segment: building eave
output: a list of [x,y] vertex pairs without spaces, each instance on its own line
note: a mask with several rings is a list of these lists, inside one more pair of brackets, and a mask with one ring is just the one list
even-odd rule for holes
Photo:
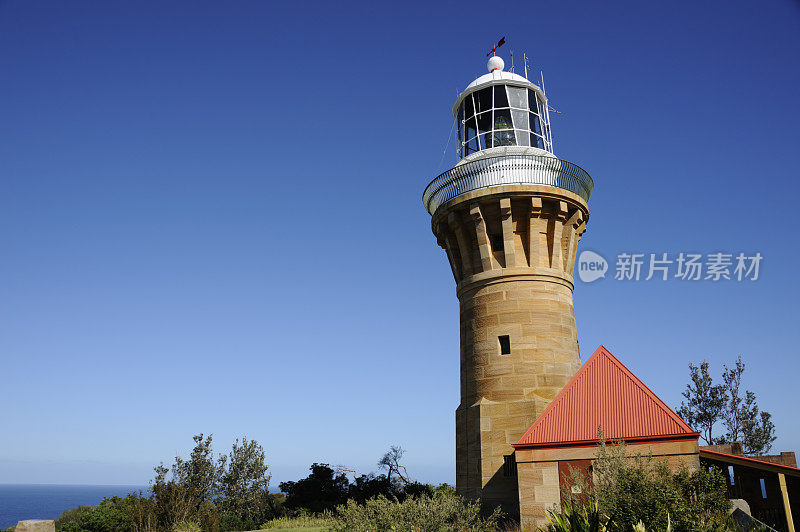
[[733,465],[738,465],[748,467],[779,473],[784,473],[796,477],[800,477],[800,468],[797,468],[785,465],[768,462],[748,457],[719,452],[700,448],[699,453],[701,459],[715,460]]
[[[624,438],[620,440],[608,441],[608,445],[614,445],[615,442],[621,441],[627,444],[659,443],[698,440],[700,434],[696,432],[694,433],[685,433],[666,435],[653,436],[633,437]],[[511,445],[517,450],[528,450],[558,448],[583,447],[590,447],[600,445],[600,439],[592,439],[588,440],[564,441],[555,442],[519,443]]]

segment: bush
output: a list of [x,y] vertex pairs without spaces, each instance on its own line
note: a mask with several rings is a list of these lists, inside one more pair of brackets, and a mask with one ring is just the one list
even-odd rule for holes
[[283,517],[273,519],[261,525],[260,529],[264,530],[275,529],[283,529],[306,528],[314,527],[321,528],[330,527],[333,522],[333,514],[329,513],[325,513],[318,516]]
[[[350,487],[349,479],[342,473],[337,474],[328,464],[315,463],[310,467],[311,473],[307,478],[296,481],[283,482],[279,484],[280,490],[287,494],[285,502],[286,509],[294,510],[304,509],[312,513],[319,513],[332,510],[346,501]],[[367,481],[363,480],[361,485],[365,490]]]
[[99,532],[109,532],[128,531],[133,529],[134,523],[129,507],[132,503],[131,498],[136,496],[129,495],[125,498],[115,497],[104,499],[98,506],[83,506],[70,510],[65,511],[56,521],[56,526],[59,531],[70,532],[80,532],[84,531]]
[[548,512],[548,520],[550,523],[548,527],[548,531],[553,532],[606,532],[608,520],[601,512],[596,502],[581,504],[572,504],[565,501],[560,512]]
[[171,532],[202,532],[202,528],[197,522],[191,521],[185,521],[174,525]]
[[651,457],[626,457],[624,444],[609,449],[604,443],[600,450],[595,468],[598,480],[597,490],[597,500],[601,509],[610,519],[610,529],[630,531],[640,520],[648,530],[665,530],[669,523],[677,530],[704,530],[726,520],[728,505],[726,480],[717,469],[709,471],[703,469],[690,473],[685,467],[674,472],[663,462],[656,461]]
[[382,495],[360,504],[351,499],[344,505],[338,507],[335,520],[332,528],[336,531],[364,531],[412,530],[422,532],[429,531],[434,532],[470,530],[476,532],[496,530],[501,516],[499,508],[486,519],[480,517],[480,502],[467,502],[457,495],[444,489],[432,496],[409,497],[403,501],[390,500]]
[[55,521],[56,530],[70,532],[75,531],[79,531],[83,529],[82,524],[86,519],[89,514],[93,512],[93,507],[88,505],[82,505],[75,508],[69,509],[63,512]]
[[583,523],[579,516],[598,514],[606,519],[607,530],[628,532],[640,523],[647,530],[666,530],[668,526],[677,531],[702,531],[726,529],[728,521],[727,512],[730,504],[727,498],[726,480],[718,469],[689,472],[685,467],[675,471],[671,470],[665,462],[656,460],[651,456],[628,456],[626,446],[622,443],[608,446],[602,441],[594,466],[596,484],[592,487],[587,485],[586,479],[573,474],[572,484],[583,484],[580,495],[574,496],[571,489],[565,489],[563,494],[564,508],[561,512],[550,514],[551,522],[577,519]]

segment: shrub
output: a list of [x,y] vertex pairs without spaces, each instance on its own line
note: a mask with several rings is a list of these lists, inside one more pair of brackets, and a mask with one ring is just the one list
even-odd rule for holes
[[55,521],[56,530],[70,532],[78,532],[83,529],[82,524],[86,519],[87,516],[93,511],[93,507],[88,505],[82,505],[75,508],[69,509],[63,512]]
[[193,521],[184,521],[173,526],[172,532],[202,532],[202,528],[197,522]]
[[134,523],[128,508],[131,502],[130,497],[135,497],[130,495],[125,498],[115,497],[104,499],[98,506],[81,506],[77,508],[65,511],[56,521],[56,526],[59,531],[70,532],[80,532],[84,531],[99,532],[109,532],[128,531],[133,529]]
[[363,504],[359,504],[352,500],[337,508],[336,518],[332,528],[336,531],[364,531],[409,530],[422,532],[429,531],[433,532],[470,530],[476,532],[496,530],[501,516],[499,509],[485,519],[480,517],[480,502],[467,502],[455,494],[442,490],[432,497],[428,496],[410,497],[403,501],[390,500],[383,496],[368,500]]
[[573,504],[565,501],[560,512],[548,512],[548,520],[549,522],[548,531],[553,532],[605,532],[607,528],[608,519],[602,514],[597,503],[593,502],[582,504]]
[[652,456],[628,455],[626,446],[622,443],[608,445],[602,440],[594,466],[595,486],[588,486],[585,479],[573,474],[573,484],[583,483],[580,495],[574,496],[571,489],[565,489],[562,498],[565,502],[563,511],[551,514],[551,521],[567,522],[571,519],[577,519],[583,524],[582,517],[596,513],[607,519],[607,530],[628,532],[638,525],[642,526],[647,530],[665,530],[669,527],[681,531],[704,531],[720,529],[727,529],[729,504],[725,478],[718,469],[689,471],[684,467],[676,471],[671,470],[665,462],[656,460]]
[[279,484],[280,490],[287,494],[284,506],[291,510],[298,510],[303,508],[312,513],[318,513],[333,509],[347,500],[350,487],[349,479],[342,473],[337,473],[327,464],[314,463],[310,468],[311,473],[307,478],[296,481],[283,482]]
[[260,529],[264,530],[275,529],[284,529],[307,528],[315,527],[320,528],[330,527],[333,522],[333,514],[327,512],[317,516],[309,516],[287,517],[275,518],[261,525]]
[[717,469],[708,470],[702,469],[690,473],[685,467],[673,472],[664,462],[641,456],[627,457],[625,445],[617,445],[610,448],[603,443],[599,451],[595,469],[597,476],[597,500],[601,509],[611,520],[610,527],[614,530],[630,530],[641,521],[647,530],[665,530],[669,522],[677,530],[704,530],[726,520],[728,506],[726,481]]

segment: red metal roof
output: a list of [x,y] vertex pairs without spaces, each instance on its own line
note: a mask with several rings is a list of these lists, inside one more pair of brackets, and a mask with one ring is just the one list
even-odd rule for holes
[[678,439],[696,439],[699,435],[603,346],[601,345],[514,446],[518,448],[589,445],[598,442],[598,428],[602,428],[606,440],[622,440],[630,442]]

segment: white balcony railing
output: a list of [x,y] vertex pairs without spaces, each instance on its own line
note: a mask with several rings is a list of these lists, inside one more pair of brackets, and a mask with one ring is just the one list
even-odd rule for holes
[[444,203],[462,194],[483,188],[514,184],[529,184],[550,186],[570,191],[588,201],[593,189],[593,181],[587,172],[575,164],[553,157],[521,154],[482,158],[459,165],[437,176],[426,188],[423,194],[423,203],[431,216]]

